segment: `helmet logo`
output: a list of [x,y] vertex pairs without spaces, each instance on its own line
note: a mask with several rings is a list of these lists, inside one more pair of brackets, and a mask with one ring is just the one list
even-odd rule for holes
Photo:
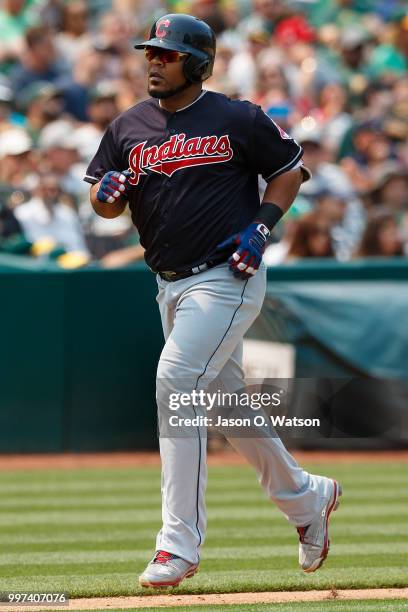
[[167,34],[167,30],[170,25],[170,20],[168,19],[161,19],[161,20],[157,22],[156,29],[156,37],[160,38],[164,38]]

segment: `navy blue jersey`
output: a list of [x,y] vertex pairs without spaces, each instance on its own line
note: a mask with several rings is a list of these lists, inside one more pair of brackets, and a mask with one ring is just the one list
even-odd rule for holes
[[129,169],[131,173],[129,203],[133,221],[139,232],[147,263],[153,271],[167,270],[182,271],[211,259],[218,244],[234,233],[242,230],[253,220],[260,205],[258,189],[258,174],[268,181],[299,165],[302,155],[302,148],[280,128],[257,106],[249,102],[232,100],[219,93],[203,91],[200,97],[189,106],[174,113],[162,109],[158,100],[152,98],[140,103],[121,114],[109,126],[94,157],[89,166],[84,180],[96,184],[107,171]]

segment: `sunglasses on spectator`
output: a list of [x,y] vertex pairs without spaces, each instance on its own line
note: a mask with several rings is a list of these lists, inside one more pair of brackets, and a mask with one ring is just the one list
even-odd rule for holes
[[152,61],[154,58],[158,57],[163,64],[179,62],[188,54],[172,50],[168,50],[150,47],[145,48],[145,56],[148,61]]

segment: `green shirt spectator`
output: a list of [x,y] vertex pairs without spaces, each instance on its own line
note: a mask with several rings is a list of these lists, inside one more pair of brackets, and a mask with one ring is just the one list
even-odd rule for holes
[[408,69],[408,63],[402,54],[393,45],[379,45],[376,49],[374,49],[370,59],[368,69],[370,77],[374,79],[386,74],[391,73],[394,75],[399,76],[403,75]]
[[0,10],[0,72],[8,74],[14,63],[20,59],[23,50],[24,34],[27,28],[33,25],[37,22],[35,6],[39,4],[38,0],[3,0],[2,7]]
[[370,59],[369,68],[369,74],[371,78],[377,78],[385,74],[390,74],[396,77],[402,76],[408,69],[408,10],[406,9],[396,13],[393,19],[394,25],[393,39],[392,43],[379,45],[373,52]]
[[305,2],[304,12],[308,15],[308,19],[311,25],[318,28],[328,23],[335,23],[341,28],[361,22],[363,15],[368,12],[373,12],[375,9],[375,0],[353,0],[350,2],[343,2],[340,0],[319,0],[309,4]]

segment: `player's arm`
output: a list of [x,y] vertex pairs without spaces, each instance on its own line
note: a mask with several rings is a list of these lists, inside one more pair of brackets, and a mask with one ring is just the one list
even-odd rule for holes
[[97,197],[97,193],[99,189],[100,183],[91,186],[90,193],[90,201],[95,212],[100,216],[109,219],[115,218],[121,215],[125,209],[127,203],[125,200],[118,202],[114,205],[104,202],[99,201]]
[[101,181],[93,185],[90,190],[90,200],[94,210],[99,216],[110,219],[115,218],[122,214],[127,204],[126,195],[128,187],[128,181],[129,173],[126,171],[122,172],[110,171],[105,174]]
[[122,214],[127,204],[130,173],[128,169],[121,170],[127,167],[127,162],[121,154],[121,147],[117,135],[117,127],[116,122],[112,122],[107,129],[102,139],[95,155],[88,166],[83,180],[92,184],[90,191],[90,201],[94,210],[99,216],[110,219],[117,217]]
[[[266,206],[267,204],[271,203],[278,207],[282,212],[281,216],[287,212],[291,206],[295,198],[304,179],[304,172],[299,166],[298,168],[291,170],[280,175],[267,184],[262,202],[262,206]],[[279,216],[279,211],[276,212]]]
[[309,171],[301,166],[302,148],[258,107],[253,107],[255,111],[251,134],[252,138],[249,142],[249,155],[250,165],[257,174],[261,174],[266,182],[267,186],[262,203],[253,220],[247,228],[218,245],[219,249],[231,248],[233,252],[228,261],[231,270],[236,277],[246,280],[255,274],[260,266],[268,238],[272,230],[292,204],[302,182],[310,177]]
[[235,276],[244,280],[250,278],[259,268],[265,248],[267,240],[272,229],[291,206],[304,179],[303,170],[299,167],[279,175],[267,184],[262,203],[253,221],[244,231],[234,235],[221,244],[219,248],[236,245],[236,248],[229,259],[230,267]]

